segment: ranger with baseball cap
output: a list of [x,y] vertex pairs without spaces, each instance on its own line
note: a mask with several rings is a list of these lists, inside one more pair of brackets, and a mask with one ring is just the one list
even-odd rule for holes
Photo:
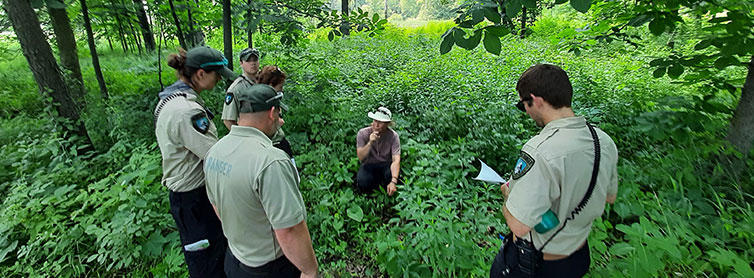
[[400,168],[400,140],[397,132],[388,127],[393,125],[392,114],[386,107],[378,107],[375,111],[367,113],[368,117],[372,119],[371,125],[358,131],[357,136],[357,156],[361,164],[357,174],[357,187],[361,192],[368,193],[381,186],[386,186],[386,193],[391,196],[397,191],[396,183],[397,185]]
[[207,197],[202,166],[207,150],[218,141],[216,129],[212,121],[213,115],[206,107],[200,95],[202,91],[212,89],[221,77],[233,78],[234,74],[226,67],[227,61],[219,51],[205,46],[201,46],[192,49],[187,52],[181,49],[179,53],[170,55],[168,65],[175,68],[179,80],[159,93],[159,101],[154,112],[156,137],[162,156],[163,177],[160,183],[169,189],[170,210],[177,226],[186,263],[191,277],[224,277],[223,262],[227,244],[222,232],[220,223],[214,213]]
[[236,94],[239,90],[256,84],[256,78],[259,71],[259,64],[260,52],[254,48],[244,48],[239,54],[240,64],[243,70],[243,74],[237,77],[228,88],[226,92],[222,114],[222,120],[226,127],[230,130],[232,125],[237,124],[239,114],[238,107],[238,103],[236,98]]
[[240,112],[237,126],[233,125],[229,134],[217,142],[209,151],[204,168],[209,199],[222,223],[223,230],[229,245],[225,261],[225,271],[228,277],[315,277],[318,269],[306,220],[306,210],[299,188],[295,167],[283,151],[273,146],[271,139],[282,123],[279,118],[280,111],[287,108],[282,102],[282,94],[269,85],[259,84],[239,89],[236,94]]

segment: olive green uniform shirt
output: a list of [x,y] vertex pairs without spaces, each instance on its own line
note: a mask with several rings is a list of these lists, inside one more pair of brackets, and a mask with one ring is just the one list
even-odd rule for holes
[[163,175],[161,183],[170,190],[176,192],[186,192],[204,186],[204,174],[202,168],[202,162],[210,147],[217,142],[217,134],[215,126],[209,117],[204,107],[204,103],[199,95],[190,88],[179,92],[185,93],[186,97],[176,97],[169,100],[164,99],[159,102],[157,107],[163,106],[156,118],[155,134],[162,156]]
[[[536,248],[540,248],[563,224],[568,216],[584,197],[590,183],[595,159],[594,141],[583,117],[570,117],[552,121],[545,126],[541,132],[526,143],[523,148],[509,185],[511,189],[505,205],[513,217],[532,229],[532,239],[528,235],[524,237],[531,240]],[[564,229],[546,245],[542,252],[563,255],[571,255],[586,240],[590,232],[593,220],[601,216],[604,210],[607,194],[617,194],[617,166],[618,154],[615,142],[604,132],[595,128],[599,139],[601,156],[597,179],[592,195],[584,209],[568,222]],[[543,234],[539,234],[533,229],[541,220],[543,215],[550,208],[557,216],[560,222],[558,226]]]
[[[229,120],[238,122],[240,106],[238,102],[236,97],[236,93],[241,89],[250,87],[257,83],[248,77],[244,74],[234,80],[232,84],[228,87],[225,98],[224,105],[221,118],[223,120]],[[283,140],[285,136],[283,130],[279,128],[275,135],[273,136],[272,141],[276,144]]]
[[258,267],[284,255],[275,236],[274,230],[289,228],[306,220],[305,206],[299,189],[294,167],[288,157],[283,151],[273,147],[272,142],[265,134],[256,128],[234,125],[227,136],[223,137],[209,152],[205,165],[208,200],[216,207],[222,223],[223,231],[228,240],[229,247],[234,256],[247,266]]

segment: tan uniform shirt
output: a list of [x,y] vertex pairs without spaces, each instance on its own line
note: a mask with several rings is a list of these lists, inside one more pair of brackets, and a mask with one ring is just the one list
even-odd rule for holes
[[[380,136],[380,138],[371,144],[371,148],[366,158],[360,163],[367,164],[388,162],[392,162],[392,155],[400,155],[401,152],[399,134],[393,130],[389,128]],[[372,127],[365,127],[358,131],[357,136],[357,147],[360,148],[365,146],[369,141],[369,137],[372,132]]]
[[207,152],[217,141],[217,135],[216,128],[206,112],[203,101],[198,94],[189,88],[178,92],[186,94],[186,97],[179,96],[168,100],[164,99],[159,102],[156,111],[162,104],[162,108],[157,116],[155,132],[162,156],[163,177],[161,183],[170,190],[176,192],[186,192],[204,186],[204,174],[202,170],[202,162]]
[[[229,87],[225,96],[224,104],[221,119],[224,120],[229,120],[238,122],[239,116],[240,105],[236,98],[236,92],[243,88],[247,88],[255,84],[255,81],[245,76],[245,74],[235,79]],[[282,129],[278,129],[272,140],[275,144],[281,142],[285,135]]]
[[[513,217],[532,229],[532,239],[528,235],[524,237],[531,240],[536,248],[540,248],[563,224],[569,215],[585,195],[590,182],[595,158],[594,141],[583,117],[570,117],[553,121],[547,124],[541,132],[526,143],[523,148],[510,183],[511,191],[505,205]],[[564,229],[546,245],[542,252],[563,255],[570,255],[586,240],[591,230],[593,220],[601,216],[604,210],[607,194],[617,194],[617,166],[618,154],[615,142],[604,132],[595,128],[600,142],[601,158],[596,183],[591,197],[583,210],[567,223]],[[557,215],[560,225],[543,234],[539,234],[533,229],[541,220],[542,216],[549,208]]]
[[274,260],[283,254],[273,230],[292,227],[306,219],[305,205],[298,187],[294,166],[284,152],[272,146],[272,141],[257,128],[234,125],[227,136],[223,137],[209,152],[205,165],[208,198],[216,207],[222,223],[223,231],[228,240],[229,247],[234,256],[247,266],[256,267]]

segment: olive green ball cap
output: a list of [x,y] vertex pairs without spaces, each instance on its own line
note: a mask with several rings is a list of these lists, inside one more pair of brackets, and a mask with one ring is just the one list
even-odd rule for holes
[[269,110],[273,107],[280,107],[285,110],[289,108],[282,102],[283,94],[282,92],[278,92],[272,87],[266,84],[256,84],[252,86],[243,88],[236,92],[236,96],[240,104],[239,113],[250,113]]
[[227,67],[228,61],[220,51],[211,48],[207,46],[199,46],[191,49],[186,53],[186,65],[191,67],[203,69],[206,71],[215,71],[225,78],[231,80],[235,79],[238,75],[236,74]]

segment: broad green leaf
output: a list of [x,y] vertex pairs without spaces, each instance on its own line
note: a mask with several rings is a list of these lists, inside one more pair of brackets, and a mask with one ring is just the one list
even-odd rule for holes
[[712,42],[712,40],[703,40],[696,44],[694,48],[696,50],[701,50],[706,48],[710,46]]
[[637,27],[641,26],[646,23],[653,19],[653,16],[649,14],[641,14],[630,20],[628,23],[630,26]]
[[484,8],[483,11],[485,17],[490,21],[498,25],[501,21],[501,16],[497,9],[497,7],[493,8]]
[[334,30],[331,30],[328,34],[328,40],[331,41],[334,39]]
[[493,54],[498,55],[500,54],[501,48],[500,38],[492,34],[488,31],[486,31],[484,35],[484,46],[487,51]]
[[668,76],[674,79],[678,78],[684,71],[684,67],[680,64],[678,63],[674,63],[668,68],[667,72]]
[[483,21],[485,17],[484,14],[484,9],[475,9],[472,13],[472,20],[471,24],[474,25],[479,23]]
[[652,34],[657,35],[659,35],[663,33],[666,27],[664,21],[659,17],[654,18],[649,24],[649,28]]
[[632,252],[635,248],[629,244],[624,242],[620,242],[613,245],[609,248],[609,250],[612,255],[619,256],[623,256]]
[[452,29],[451,29],[443,35],[443,39],[440,46],[440,52],[441,54],[445,54],[449,52],[452,48],[455,42],[453,34]]
[[505,36],[505,35],[510,33],[510,32],[506,27],[502,26],[486,26],[488,27],[483,28],[494,36],[499,37]]
[[43,7],[45,2],[44,0],[30,0],[30,5],[35,9],[39,9]]
[[653,77],[658,78],[659,78],[665,75],[667,68],[665,67],[658,67],[653,73]]
[[650,66],[655,67],[660,66],[664,66],[668,65],[668,64],[664,58],[659,58],[652,60],[649,64]]
[[481,42],[482,34],[483,29],[478,29],[480,30],[476,30],[472,36],[471,36],[467,42],[467,50],[472,50],[477,47],[480,42]]
[[54,9],[66,9],[66,5],[60,1],[56,0],[45,0],[47,7]]
[[6,258],[8,253],[9,253],[15,250],[17,246],[18,242],[19,241],[13,241],[12,243],[6,246],[1,250],[0,251],[0,263],[2,263]]
[[454,28],[453,34],[454,40],[456,45],[465,49],[468,49],[468,41],[465,37],[465,31],[456,28],[455,30]]
[[506,15],[510,18],[515,18],[521,10],[522,6],[522,4],[520,0],[512,0],[506,5],[505,9]]
[[568,0],[555,0],[555,4],[562,4],[568,2]]
[[374,13],[372,17],[372,22],[375,23],[379,21],[380,17],[378,13]]
[[714,66],[718,69],[723,69],[731,65],[735,64],[739,62],[736,58],[729,56],[723,56],[714,62]]
[[570,3],[573,8],[580,12],[584,13],[588,11],[591,6],[591,0],[570,0]]
[[523,0],[523,5],[528,9],[529,9],[533,10],[537,8],[536,0]]
[[363,218],[363,212],[362,208],[358,205],[353,205],[353,206],[348,209],[347,208],[347,213],[348,217],[356,221],[361,222]]

